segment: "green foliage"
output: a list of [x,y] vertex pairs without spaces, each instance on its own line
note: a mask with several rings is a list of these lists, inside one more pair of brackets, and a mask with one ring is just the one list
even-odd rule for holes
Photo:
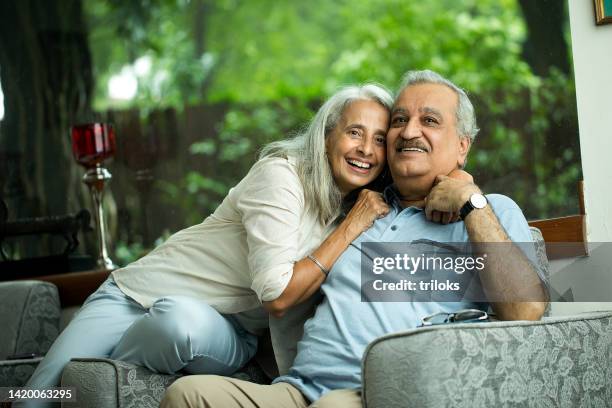
[[212,213],[220,201],[227,192],[229,188],[228,183],[208,177],[194,171],[189,171],[179,183],[177,184],[163,180],[159,180],[157,184],[158,189],[164,193],[163,200],[169,205],[175,207],[179,207],[186,218],[184,221],[186,225],[194,225],[201,222],[203,213]]
[[[123,241],[119,241],[115,246],[114,256],[113,258],[119,266],[124,266],[137,260],[147,254],[150,250],[150,248],[146,248],[141,242],[137,241],[131,243],[127,243]],[[160,246],[170,235],[169,231],[164,231],[164,233],[154,242],[153,247]]]
[[94,106],[99,109],[117,106],[117,102],[109,100],[107,94],[107,84],[112,75],[119,73],[122,67],[128,66],[141,57],[150,57],[152,65],[149,73],[138,77],[138,91],[136,99],[126,105],[135,105],[146,109],[170,106],[181,108],[186,104],[193,104],[202,101],[201,86],[208,74],[212,64],[208,55],[198,53],[194,36],[194,31],[198,22],[193,20],[193,9],[199,2],[175,0],[143,0],[139,1],[103,0],[94,0],[86,2],[86,8],[90,29],[90,40],[97,82]]
[[143,247],[142,243],[137,242],[130,244],[123,242],[117,242],[114,253],[114,258],[119,266],[124,266],[136,260],[145,255],[148,251]]
[[581,178],[573,78],[552,69],[547,77],[536,76],[521,56],[528,32],[516,0],[414,1],[401,0],[277,1],[142,0],[129,2],[92,0],[87,3],[97,80],[96,103],[98,107],[116,106],[106,96],[106,84],[110,76],[143,55],[152,59],[151,72],[139,78],[139,94],[129,105],[145,110],[171,106],[180,111],[187,105],[211,103],[227,105],[224,117],[218,121],[217,134],[192,143],[188,150],[190,157],[211,161],[215,167],[214,173],[188,169],[180,182],[162,181],[157,185],[166,201],[182,209],[186,224],[201,221],[203,211],[212,211],[227,191],[245,174],[263,143],[285,137],[307,122],[321,102],[342,84],[373,81],[395,89],[406,70],[432,68],[466,88],[473,99],[482,130],[470,156],[468,168],[488,191],[497,191],[514,197],[532,219],[576,212],[575,183]]

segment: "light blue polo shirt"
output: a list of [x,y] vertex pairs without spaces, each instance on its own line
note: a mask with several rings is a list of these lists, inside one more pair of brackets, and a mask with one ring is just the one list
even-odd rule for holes
[[[359,249],[362,242],[412,242],[420,238],[440,242],[468,242],[468,235],[463,222],[444,225],[427,221],[422,209],[411,207],[402,209],[394,189],[386,189],[385,197],[391,208],[387,216],[376,221],[372,227],[361,235],[338,259],[321,289],[324,297],[315,314],[304,326],[304,336],[298,344],[297,356],[288,374],[277,378],[274,382],[287,382],[298,388],[312,403],[329,391],[337,389],[353,389],[361,387],[361,360],[366,346],[376,338],[391,333],[416,328],[421,322],[422,317],[438,312],[452,312],[467,308],[486,308],[486,304],[469,302],[361,302],[361,253]],[[527,223],[519,207],[509,198],[502,195],[486,195],[496,215],[513,242],[532,242],[532,237]],[[526,255],[534,262],[535,251]]]

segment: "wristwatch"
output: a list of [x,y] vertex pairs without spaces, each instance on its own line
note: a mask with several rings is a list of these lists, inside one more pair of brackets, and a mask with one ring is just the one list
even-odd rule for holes
[[470,197],[466,203],[462,207],[459,213],[461,220],[465,220],[468,214],[469,214],[475,209],[481,209],[486,207],[488,202],[487,198],[483,194],[477,193],[473,193]]

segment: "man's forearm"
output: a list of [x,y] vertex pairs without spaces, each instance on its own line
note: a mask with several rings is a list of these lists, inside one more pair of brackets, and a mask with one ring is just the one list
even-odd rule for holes
[[[509,238],[490,206],[482,208],[474,208],[464,219],[469,239],[479,252],[488,254],[484,269],[479,273],[484,291],[494,310],[501,319],[508,320],[526,319],[533,320],[540,318],[546,306],[547,295],[536,271],[523,252]],[[435,211],[459,213],[461,208],[473,194],[482,192],[475,184],[460,180],[455,180],[445,176],[437,176],[436,184],[427,197],[425,211],[427,220],[432,220],[432,215]]]
[[471,242],[476,244],[478,251],[487,254],[486,268],[479,274],[485,293],[490,300],[495,312],[501,320],[536,320],[541,317],[545,309],[548,299],[540,279],[533,266],[520,248],[513,244],[491,208],[488,206],[482,209],[474,210],[465,218],[465,225]]

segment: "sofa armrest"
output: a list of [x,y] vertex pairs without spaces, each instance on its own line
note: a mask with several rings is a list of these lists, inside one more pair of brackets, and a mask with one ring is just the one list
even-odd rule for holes
[[121,361],[101,358],[79,358],[70,360],[63,372],[60,386],[67,387],[75,387],[77,396],[77,401],[73,403],[63,403],[62,407],[99,408],[132,407],[147,408],[157,408],[165,390],[179,376],[153,373],[145,368]]
[[37,366],[42,361],[43,357],[35,357],[37,358],[13,360],[6,360],[0,361],[0,387],[19,387],[24,386],[27,381],[33,373]]
[[116,367],[109,361],[102,359],[80,359],[69,362],[63,372],[61,383],[61,387],[74,387],[76,390],[76,402],[63,403],[63,406],[68,407],[95,408],[113,408],[118,406],[118,392]]
[[[121,361],[102,358],[75,358],[70,361],[63,370],[61,386],[66,387],[72,387],[76,388],[77,401],[72,403],[63,403],[62,407],[97,408],[133,407],[144,408],[157,408],[167,387],[182,375],[170,375],[154,373],[143,367]],[[252,360],[242,369],[231,376],[244,380],[264,384],[269,384],[270,380],[259,366]]]
[[369,408],[422,407],[547,406],[612,406],[612,312],[608,311],[558,318],[548,318],[535,322],[522,321],[454,324],[415,329],[382,337],[372,342],[365,351],[362,364],[363,394],[364,404]]

